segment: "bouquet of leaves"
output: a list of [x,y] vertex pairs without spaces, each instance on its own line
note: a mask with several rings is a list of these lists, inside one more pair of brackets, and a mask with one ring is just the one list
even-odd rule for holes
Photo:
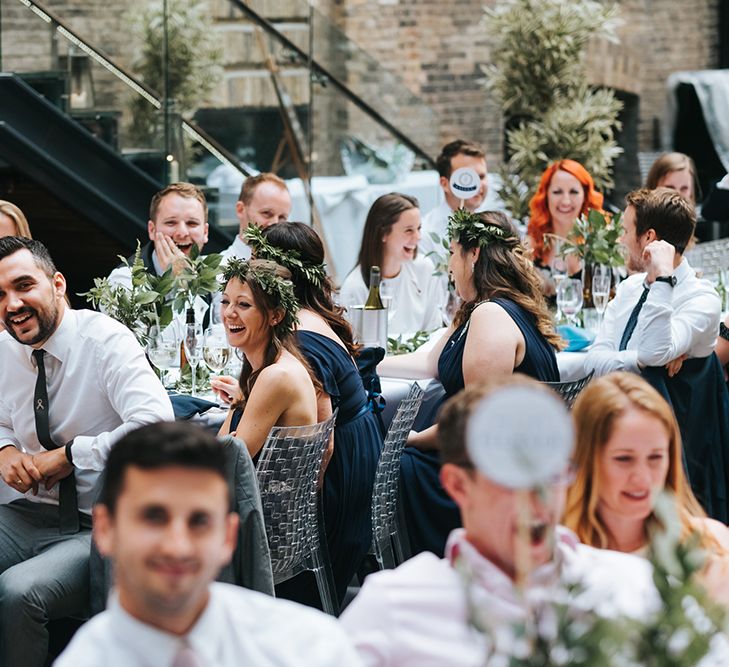
[[173,315],[171,304],[167,298],[174,288],[176,282],[170,268],[161,276],[157,276],[147,271],[141,258],[139,241],[131,266],[124,257],[120,256],[121,262],[131,270],[131,290],[121,285],[112,285],[106,277],[94,279],[94,287],[85,293],[81,293],[92,305],[128,327],[135,335],[142,346],[146,346],[148,333],[153,324],[161,330],[171,322]]
[[618,241],[622,233],[620,222],[621,216],[619,212],[613,215],[592,209],[585,215],[581,215],[576,221],[562,246],[562,255],[575,254],[586,265],[601,264],[616,268],[624,265],[624,257],[622,247]]
[[173,307],[176,312],[182,312],[188,308],[192,308],[197,297],[203,297],[219,291],[218,277],[222,260],[222,255],[215,253],[201,256],[199,247],[193,243],[189,257],[181,264],[181,268],[174,273],[172,293],[174,294]]
[[433,275],[437,276],[444,275],[448,275],[448,262],[450,250],[449,242],[446,236],[442,237],[434,232],[428,233],[434,244],[435,248],[426,254],[426,257],[430,259],[433,264],[435,269]]
[[423,330],[419,330],[410,338],[403,340],[402,334],[396,337],[388,337],[387,343],[388,353],[394,355],[404,354],[413,352],[429,340],[429,332]]

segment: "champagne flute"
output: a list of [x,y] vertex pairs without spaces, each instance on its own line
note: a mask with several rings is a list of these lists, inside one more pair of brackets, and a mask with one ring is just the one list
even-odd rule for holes
[[610,274],[593,275],[592,284],[592,294],[593,302],[599,316],[599,324],[601,325],[602,321],[610,296],[611,278]]
[[192,385],[191,390],[191,395],[196,397],[196,379],[197,367],[202,359],[203,347],[203,335],[201,323],[186,323],[185,330],[184,347],[188,362],[191,368]]
[[568,323],[576,326],[576,318],[583,306],[583,288],[582,281],[578,279],[564,278],[557,286],[557,302],[559,310],[567,317]]
[[179,341],[174,327],[169,327],[163,330],[154,324],[150,329],[148,339],[146,352],[149,360],[160,372],[162,382],[166,385],[166,380],[168,372],[179,364]]
[[388,280],[383,280],[380,284],[380,296],[384,307],[389,310],[390,309],[394,294],[394,285]]
[[205,332],[203,346],[203,359],[210,370],[218,374],[226,367],[231,355],[231,350],[229,346],[223,329],[219,325],[211,327]]

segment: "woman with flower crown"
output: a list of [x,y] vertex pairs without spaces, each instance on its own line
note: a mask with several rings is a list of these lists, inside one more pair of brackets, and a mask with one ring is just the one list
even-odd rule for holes
[[[514,229],[503,213],[490,211],[478,213],[458,210],[451,217],[449,223],[450,251],[449,272],[462,302],[452,324],[433,348],[395,357],[387,357],[377,369],[382,375],[406,377],[437,377],[444,386],[447,399],[466,387],[487,379],[519,372],[541,381],[560,381],[555,352],[563,344],[555,329],[540,288],[540,279]],[[450,531],[460,525],[460,517],[455,505],[442,489],[439,480],[439,457],[436,447],[436,425],[411,435],[402,458],[402,499],[413,553],[428,550],[442,556],[446,538]]]
[[[250,226],[245,238],[256,258],[274,260],[292,272],[295,296],[300,305],[296,338],[299,347],[322,386],[319,402],[319,421],[327,417],[334,408],[338,409],[334,433],[334,450],[324,477],[323,490],[323,511],[327,541],[337,593],[341,604],[348,585],[371,546],[371,529],[370,510],[374,477],[382,445],[382,436],[374,415],[368,408],[367,396],[353,358],[356,353],[351,327],[342,315],[342,309],[333,303],[331,283],[324,268],[324,249],[320,238],[312,228],[300,222],[284,222],[262,229]],[[301,594],[293,598],[302,601]]]
[[294,342],[294,331],[298,306],[293,291],[290,271],[272,262],[260,260],[245,261],[231,258],[224,271],[224,285],[221,312],[229,344],[243,352],[244,358],[239,384],[241,393],[240,399],[233,403],[219,434],[234,434],[245,442],[252,457],[256,458],[273,426],[303,426],[317,423],[317,392],[309,371]]

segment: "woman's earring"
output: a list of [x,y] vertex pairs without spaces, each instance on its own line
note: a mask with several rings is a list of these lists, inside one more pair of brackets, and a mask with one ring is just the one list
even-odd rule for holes
[[472,265],[472,272],[475,272],[475,262],[473,262]]

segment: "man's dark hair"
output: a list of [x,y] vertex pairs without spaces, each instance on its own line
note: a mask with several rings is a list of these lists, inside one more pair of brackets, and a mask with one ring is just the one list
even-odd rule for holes
[[9,256],[21,250],[26,249],[30,251],[37,266],[42,269],[49,278],[53,278],[57,270],[55,265],[45,245],[39,241],[28,238],[16,236],[7,236],[0,239],[0,260],[4,259]]
[[642,189],[629,193],[626,198],[626,204],[633,207],[635,211],[635,218],[636,236],[644,235],[650,228],[654,230],[658,239],[666,241],[675,247],[677,253],[683,254],[694,233],[696,225],[696,214],[694,206],[683,197],[675,190],[668,188],[661,187],[652,190]]
[[441,177],[450,178],[452,172],[451,159],[457,155],[462,154],[470,157],[485,158],[485,152],[482,147],[477,144],[459,139],[449,143],[444,146],[436,160],[436,169]]
[[225,446],[212,435],[201,428],[192,424],[179,422],[160,422],[141,427],[124,436],[114,445],[109,454],[106,465],[103,484],[98,502],[106,506],[111,514],[114,514],[118,499],[122,492],[126,470],[133,465],[147,471],[175,466],[216,472],[227,483]]

